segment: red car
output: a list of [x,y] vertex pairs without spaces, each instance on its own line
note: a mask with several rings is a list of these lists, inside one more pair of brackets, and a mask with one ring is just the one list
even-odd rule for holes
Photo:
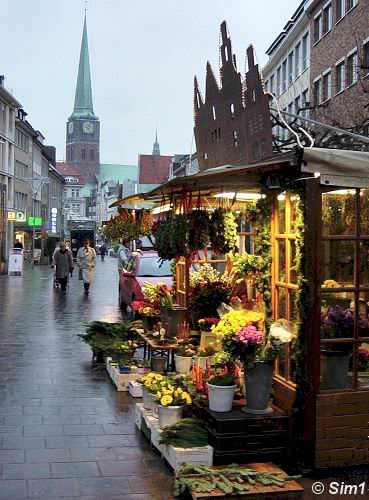
[[165,283],[168,287],[172,287],[172,282],[171,261],[164,261],[161,265],[161,260],[155,252],[146,252],[133,255],[129,260],[125,272],[121,273],[119,285],[119,302],[120,306],[123,310],[130,306],[134,300],[144,300],[144,296],[142,288],[145,282],[156,283]]

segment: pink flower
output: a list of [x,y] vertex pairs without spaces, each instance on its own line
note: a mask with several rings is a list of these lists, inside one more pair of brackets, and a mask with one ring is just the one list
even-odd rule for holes
[[244,347],[249,346],[258,345],[263,342],[263,333],[254,326],[250,325],[241,329],[235,336],[235,341],[243,345]]

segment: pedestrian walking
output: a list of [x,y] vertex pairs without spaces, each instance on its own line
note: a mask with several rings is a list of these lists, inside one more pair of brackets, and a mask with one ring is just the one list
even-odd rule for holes
[[123,240],[123,244],[119,247],[117,256],[118,258],[118,269],[119,277],[126,267],[128,263],[129,259],[131,255],[130,245],[130,241],[128,240]]
[[100,247],[101,262],[102,261],[104,261],[105,256],[107,252],[107,248],[104,242]]
[[66,247],[65,243],[61,242],[58,250],[54,253],[53,258],[53,263],[55,267],[55,278],[61,286],[61,291],[66,291],[68,281],[69,273],[72,278],[74,268],[72,255],[70,251]]
[[18,239],[17,238],[13,248],[23,249],[23,245],[21,241]]
[[90,240],[85,239],[83,243],[83,247],[79,248],[77,255],[77,262],[79,269],[80,274],[79,276],[80,280],[83,280],[84,288],[84,292],[86,295],[89,293],[90,285],[94,278],[95,270],[96,257],[96,253],[94,249],[90,247]]

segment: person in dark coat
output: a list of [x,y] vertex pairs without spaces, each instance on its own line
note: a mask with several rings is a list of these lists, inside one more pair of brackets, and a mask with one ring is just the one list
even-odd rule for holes
[[58,250],[54,254],[53,258],[53,262],[55,266],[55,272],[56,278],[60,284],[63,291],[65,291],[67,286],[68,279],[69,273],[71,277],[74,269],[72,253],[66,248],[65,242],[61,242]]
[[100,247],[101,262],[102,261],[104,261],[105,256],[107,252],[107,248],[104,242]]
[[23,249],[23,245],[19,239],[16,239],[16,241],[14,245],[14,248]]

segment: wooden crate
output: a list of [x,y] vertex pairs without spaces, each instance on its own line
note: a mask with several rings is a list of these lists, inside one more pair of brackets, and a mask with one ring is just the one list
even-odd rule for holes
[[[273,485],[271,486],[265,486],[258,483],[254,485],[249,485],[249,490],[242,495],[242,498],[247,498],[249,500],[266,500],[273,499],[277,500],[286,499],[303,499],[303,488],[295,481],[287,481],[283,487]],[[239,495],[226,495],[220,490],[216,490],[211,493],[201,493],[191,492],[191,498],[194,500],[210,500],[214,499],[221,500],[231,498],[241,498]],[[245,466],[259,471],[268,472],[279,472],[286,475],[281,469],[272,463],[250,463]]]

